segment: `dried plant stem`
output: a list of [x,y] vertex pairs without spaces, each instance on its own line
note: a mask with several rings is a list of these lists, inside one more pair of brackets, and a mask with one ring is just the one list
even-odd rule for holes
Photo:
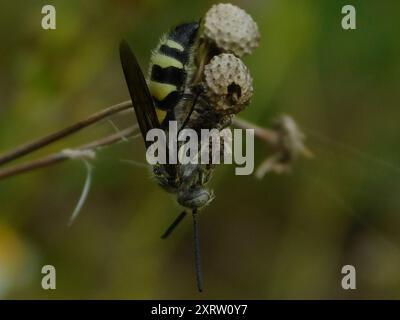
[[[83,129],[108,117],[131,108],[132,104],[130,100],[128,100],[106,108],[92,115],[87,118],[61,130],[46,136],[20,146],[6,153],[0,154],[0,165],[3,165],[35,151],[55,142],[71,135]],[[254,129],[256,137],[272,145],[276,145],[279,140],[278,134],[273,130],[257,126],[250,122],[236,117],[233,121],[233,125],[239,128],[246,129]]]
[[233,122],[233,126],[234,126],[241,129],[254,129],[254,136],[272,146],[276,146],[279,144],[280,138],[278,133],[274,130],[258,126],[253,123],[243,119],[236,117],[234,117]]
[[[0,154],[0,165],[10,162],[64,138],[80,130],[117,113],[127,112],[132,106],[130,99],[106,108],[92,115],[85,119],[54,133],[18,147],[6,153]],[[0,180],[41,168],[47,167],[74,158],[64,150],[58,153],[54,153],[39,159],[30,161],[0,170]],[[243,129],[254,129],[254,136],[274,148],[279,148],[282,139],[281,135],[277,130],[260,127],[248,121],[235,117],[233,120],[233,126]],[[90,150],[95,151],[104,146],[111,145],[126,140],[126,138],[138,132],[138,126],[136,125],[119,132],[102,138],[81,146],[74,149],[76,151],[84,151]]]
[[61,130],[18,147],[6,153],[0,155],[0,165],[2,165],[19,158],[30,153],[48,145],[54,142],[64,138],[108,117],[115,114],[132,107],[131,101],[130,100],[108,107],[103,110],[92,115],[87,118]]
[[[31,161],[24,163],[11,167],[0,170],[0,180],[3,179],[14,176],[31,171],[37,169],[50,166],[70,159],[74,159],[70,154],[64,151],[63,151],[46,156],[40,159]],[[85,145],[78,147],[73,150],[81,151],[85,151],[90,150],[94,151],[99,149],[99,148],[117,143],[133,135],[138,132],[138,127],[139,126],[135,125],[116,133],[97,140]]]

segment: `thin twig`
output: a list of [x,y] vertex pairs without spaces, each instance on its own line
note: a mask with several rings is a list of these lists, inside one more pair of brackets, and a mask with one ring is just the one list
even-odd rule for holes
[[[63,129],[41,138],[32,141],[0,155],[0,165],[3,165],[35,151],[57,141],[62,139],[79,131],[110,116],[114,115],[121,112],[125,112],[132,107],[132,102],[129,100],[108,107],[92,115],[85,119]],[[276,145],[279,141],[279,137],[276,131],[269,129],[257,126],[250,122],[236,117],[233,121],[233,125],[239,128],[246,129],[254,129],[255,135],[257,137],[272,145]]]
[[253,123],[243,119],[234,116],[232,124],[236,127],[242,129],[254,129],[254,135],[258,138],[264,141],[273,146],[276,146],[279,142],[279,134],[274,130],[258,126]]
[[[50,166],[73,158],[66,152],[63,151],[46,156],[40,159],[31,161],[14,166],[10,167],[0,170],[0,180],[3,179],[14,176],[31,171],[37,169]],[[102,147],[114,144],[124,140],[128,137],[134,135],[138,130],[138,126],[134,125],[117,133],[107,136],[85,145],[76,148],[76,150],[84,151],[85,150],[96,150]]]
[[[10,162],[68,136],[82,129],[113,115],[120,113],[127,113],[132,106],[132,102],[128,100],[106,108],[92,115],[87,118],[61,130],[18,147],[10,151],[0,155],[0,165]],[[40,159],[27,162],[0,170],[0,179],[2,179],[30,171],[36,169],[46,167],[66,160],[71,159],[71,155],[64,152],[59,152],[44,157]],[[267,144],[274,148],[281,149],[280,145],[282,142],[282,134],[277,130],[258,126],[248,121],[235,117],[233,120],[233,126],[243,129],[254,129],[255,137],[263,141]],[[75,149],[76,150],[86,150],[97,149],[103,146],[110,145],[125,139],[136,131],[138,127],[134,126],[117,133],[92,142],[88,144]]]
[[92,115],[87,118],[61,130],[18,147],[8,152],[4,153],[0,155],[0,165],[2,165],[32,152],[70,135],[77,132],[82,129],[102,120],[107,117],[132,107],[131,101],[130,100],[109,107]]

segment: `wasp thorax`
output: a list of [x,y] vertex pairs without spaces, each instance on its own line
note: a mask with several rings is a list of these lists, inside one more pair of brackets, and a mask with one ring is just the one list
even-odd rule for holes
[[258,27],[252,17],[243,10],[238,7],[231,4],[219,4],[211,7],[211,9],[206,13],[204,21],[204,37],[216,44],[219,49],[226,52],[231,52],[240,57],[246,54],[249,54],[258,46],[260,37]]
[[206,89],[207,89],[206,95],[217,112],[223,114],[236,114],[245,108],[249,103],[253,93],[252,80],[248,69],[241,60],[232,54],[224,53],[213,57],[209,63],[205,66],[204,73]]

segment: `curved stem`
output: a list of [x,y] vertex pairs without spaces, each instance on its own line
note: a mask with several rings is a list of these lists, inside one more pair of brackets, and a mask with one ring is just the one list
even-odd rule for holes
[[63,129],[46,136],[22,145],[6,153],[0,154],[0,165],[2,165],[35,151],[52,143],[68,136],[81,130],[82,129],[102,120],[107,117],[132,107],[131,101],[130,100],[109,107],[103,110],[92,115],[85,119]]
[[[0,170],[0,180],[3,179],[21,174],[32,171],[36,169],[47,167],[64,161],[66,160],[73,159],[68,153],[62,151],[44,157],[40,159],[31,161],[10,167]],[[105,137],[85,145],[83,145],[75,149],[79,151],[90,150],[96,150],[102,147],[114,144],[124,140],[127,137],[131,136],[138,131],[138,127],[139,126],[135,125],[119,132]]]

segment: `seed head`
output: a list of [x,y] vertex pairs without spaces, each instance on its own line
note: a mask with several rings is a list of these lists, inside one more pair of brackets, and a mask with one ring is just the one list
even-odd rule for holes
[[210,62],[206,65],[204,70],[205,84],[207,90],[206,94],[210,102],[218,113],[226,115],[227,114],[236,114],[245,108],[249,103],[253,92],[252,79],[248,69],[241,60],[232,54],[223,53],[212,58]]
[[241,58],[244,54],[250,54],[258,46],[260,37],[258,27],[252,17],[243,10],[238,7],[231,4],[218,4],[212,6],[210,10],[206,13],[204,21],[204,37],[215,44],[222,52],[230,52]]

